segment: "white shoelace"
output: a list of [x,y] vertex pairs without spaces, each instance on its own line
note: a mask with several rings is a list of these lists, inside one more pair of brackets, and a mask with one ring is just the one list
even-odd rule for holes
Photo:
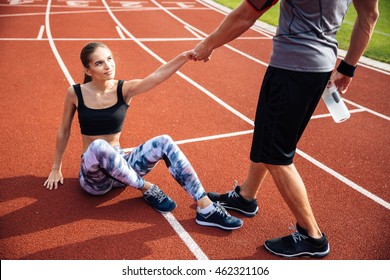
[[232,216],[227,212],[225,208],[223,207],[218,203],[217,202],[216,209],[215,211],[223,215],[224,217],[224,215],[228,217]]
[[291,234],[292,237],[295,243],[296,243],[303,240],[309,238],[298,231],[296,226],[294,225],[292,225],[288,228],[293,231]]
[[159,188],[155,187],[153,187],[150,193],[150,195],[156,198],[159,202],[160,204],[166,197],[166,196]]
[[230,191],[228,193],[228,197],[231,198],[235,197],[239,197],[239,194],[236,193],[235,190]]
[[238,181],[236,179],[235,181],[234,188],[233,190],[228,192],[228,197],[230,198],[237,197],[241,196],[236,192],[235,193],[235,189],[238,185]]

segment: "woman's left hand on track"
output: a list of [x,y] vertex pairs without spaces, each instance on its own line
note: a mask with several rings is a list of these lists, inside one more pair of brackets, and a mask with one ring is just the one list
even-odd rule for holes
[[64,184],[63,183],[64,179],[61,171],[57,170],[52,170],[47,180],[45,181],[44,186],[46,186],[47,189],[52,190],[53,188],[56,189],[58,188],[58,183]]

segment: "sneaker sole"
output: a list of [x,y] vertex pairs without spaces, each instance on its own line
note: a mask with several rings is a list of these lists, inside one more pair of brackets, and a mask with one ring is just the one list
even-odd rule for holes
[[241,209],[233,207],[226,205],[223,204],[225,203],[221,203],[220,201],[220,203],[224,208],[234,210],[240,212],[246,216],[249,217],[254,217],[258,212],[258,207],[256,207],[256,210],[252,212],[247,212]]
[[264,243],[264,247],[271,253],[275,255],[287,258],[300,257],[306,256],[316,258],[321,258],[326,257],[329,253],[330,252],[330,248],[329,243],[327,250],[323,252],[302,252],[295,254],[290,255],[279,253],[276,252],[272,250]]
[[208,222],[200,221],[196,219],[196,223],[203,226],[217,227],[225,230],[233,230],[241,228],[243,225],[242,223],[240,226],[232,227],[226,227],[219,224],[213,223]]

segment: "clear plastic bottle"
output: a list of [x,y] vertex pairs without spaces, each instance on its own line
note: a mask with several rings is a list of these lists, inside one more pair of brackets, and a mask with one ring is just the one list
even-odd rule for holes
[[339,93],[335,85],[334,84],[329,88],[325,88],[322,98],[328,109],[333,119],[337,124],[346,120],[350,117],[350,113]]

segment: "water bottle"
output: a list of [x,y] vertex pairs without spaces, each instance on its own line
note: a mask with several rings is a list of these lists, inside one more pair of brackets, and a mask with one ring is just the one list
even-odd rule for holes
[[325,88],[322,98],[328,109],[333,119],[337,124],[346,120],[350,117],[350,113],[339,93],[335,85],[334,84],[329,88]]

